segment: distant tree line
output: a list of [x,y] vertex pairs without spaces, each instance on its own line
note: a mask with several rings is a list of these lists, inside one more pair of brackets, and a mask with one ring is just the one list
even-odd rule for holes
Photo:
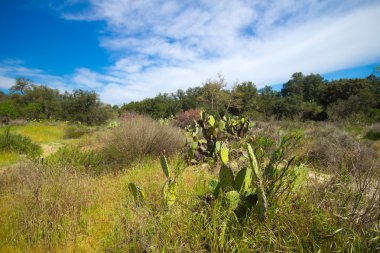
[[90,125],[96,125],[104,123],[112,114],[112,110],[111,106],[101,103],[96,93],[92,91],[76,90],[70,93],[66,92],[62,94],[57,89],[53,89],[43,85],[36,85],[30,80],[23,78],[17,78],[15,85],[9,89],[9,94],[0,91],[0,116],[2,123],[7,123],[12,119],[16,119],[20,118],[29,120],[36,119],[40,120],[49,119],[60,120],[84,123]]
[[266,120],[271,119],[313,120],[320,121],[329,120],[340,121],[344,120],[365,121],[380,121],[380,78],[375,75],[371,75],[366,78],[344,79],[328,81],[318,74],[305,75],[299,72],[293,74],[290,80],[284,83],[280,91],[275,91],[269,86],[259,89],[251,82],[236,83],[231,89],[226,89],[226,84],[222,76],[215,80],[208,80],[203,86],[182,90],[169,94],[159,94],[155,97],[125,104],[121,107],[122,111],[127,110],[149,115],[155,118],[165,118],[190,109],[201,108],[216,115],[230,114],[235,115],[244,115],[258,119]]

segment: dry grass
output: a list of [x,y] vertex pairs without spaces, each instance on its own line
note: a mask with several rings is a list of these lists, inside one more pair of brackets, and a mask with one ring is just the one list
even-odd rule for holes
[[38,246],[39,249],[52,250],[57,247],[61,247],[65,241],[76,241],[78,233],[83,227],[82,213],[92,200],[91,190],[88,186],[91,180],[87,176],[76,173],[69,168],[62,167],[46,168],[38,164],[32,163],[24,163],[7,169],[0,175],[0,214],[0,233],[1,243],[9,246],[13,245],[16,249],[19,247],[32,250],[29,246]]
[[124,121],[122,122],[120,127],[111,130],[103,136],[102,143],[104,143],[103,153],[111,163],[118,164],[129,164],[134,161],[141,159],[147,156],[155,157],[163,154],[172,155],[184,146],[184,137],[180,130],[175,127],[162,125],[158,122],[150,118],[141,116],[135,116],[132,120]]

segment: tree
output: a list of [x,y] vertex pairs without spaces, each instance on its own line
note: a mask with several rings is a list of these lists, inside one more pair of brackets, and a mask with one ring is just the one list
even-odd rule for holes
[[232,90],[231,93],[232,99],[231,104],[229,110],[231,113],[236,115],[247,114],[251,113],[256,109],[257,105],[257,100],[258,94],[256,86],[251,82],[243,82],[243,83],[235,85]]
[[19,93],[22,95],[24,95],[26,91],[31,89],[31,85],[33,85],[33,83],[30,79],[19,77],[20,78],[16,78],[16,83],[9,89],[11,94],[18,93]]
[[203,85],[201,93],[198,99],[203,107],[209,112],[213,114],[224,114],[228,108],[229,102],[229,95],[228,91],[222,89],[226,86],[223,76],[219,75],[217,80],[209,80]]

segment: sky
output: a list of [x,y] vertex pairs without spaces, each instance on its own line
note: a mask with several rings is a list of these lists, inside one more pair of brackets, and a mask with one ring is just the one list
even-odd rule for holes
[[259,88],[269,85],[277,87],[288,80],[294,72],[318,73],[329,80],[343,78],[365,77],[373,73],[376,66],[380,66],[380,0],[275,0],[271,1],[257,0],[108,0],[0,0],[0,88],[7,89],[14,84],[15,77],[26,77],[39,84],[44,84],[62,91],[78,89],[95,90],[103,101],[112,104],[121,104],[154,96],[161,92],[174,92],[181,89],[198,86],[220,74],[225,78],[229,87],[238,82],[251,81]]

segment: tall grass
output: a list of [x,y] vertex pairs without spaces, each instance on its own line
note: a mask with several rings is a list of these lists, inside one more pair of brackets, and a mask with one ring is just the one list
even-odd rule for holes
[[[88,205],[91,199],[91,195],[88,187],[89,179],[84,175],[75,173],[68,167],[60,167],[48,168],[35,163],[25,163],[17,166],[9,168],[0,175],[0,239],[0,245],[11,247],[13,244],[13,249],[21,248],[25,251],[32,251],[37,245],[38,251],[54,251],[55,247],[60,247],[65,242],[69,240],[75,240],[78,233],[83,227],[82,212]],[[8,198],[13,201],[7,202]]]
[[158,122],[150,118],[142,116],[136,116],[131,119],[122,122],[120,126],[111,130],[103,137],[102,141],[104,144],[103,153],[110,164],[129,164],[134,161],[141,159],[147,156],[157,157],[162,154],[172,155],[183,147],[184,141],[184,137],[179,128],[163,125]]

